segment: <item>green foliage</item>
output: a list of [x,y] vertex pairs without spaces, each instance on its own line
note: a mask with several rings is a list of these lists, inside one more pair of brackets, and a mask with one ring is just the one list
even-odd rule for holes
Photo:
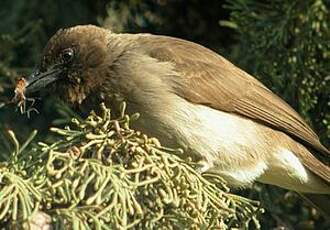
[[258,75],[266,85],[282,96],[307,119],[321,136],[324,142],[329,145],[330,131],[330,113],[329,115],[330,107],[330,41],[330,15],[328,1],[318,0],[309,0],[305,1],[295,0],[291,1],[281,0],[272,1],[236,0],[227,0],[227,7],[231,12],[231,24],[239,33],[239,51],[238,58],[240,65],[245,66],[253,74]]
[[12,226],[28,226],[37,221],[34,216],[38,213],[42,212],[52,217],[54,229],[106,229],[133,228],[164,229],[189,228],[197,229],[215,227],[223,229],[229,229],[233,227],[246,228],[252,226],[259,228],[257,216],[262,210],[256,202],[229,193],[224,181],[219,176],[212,174],[202,174],[197,173],[198,165],[180,158],[181,151],[162,147],[156,139],[148,137],[141,133],[130,129],[129,124],[137,118],[138,114],[130,116],[125,114],[125,104],[123,104],[120,117],[116,119],[111,118],[110,110],[102,104],[102,114],[98,115],[93,112],[83,121],[73,119],[74,130],[68,126],[64,129],[52,128],[51,130],[59,135],[59,140],[48,144],[41,142],[32,148],[27,147],[37,133],[33,132],[26,142],[20,146],[13,132],[8,132],[15,147],[8,161],[2,163],[0,167],[0,220],[3,224],[7,222]]

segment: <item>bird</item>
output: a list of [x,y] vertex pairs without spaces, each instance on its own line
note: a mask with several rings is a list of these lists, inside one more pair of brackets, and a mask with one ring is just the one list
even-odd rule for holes
[[217,173],[223,177],[231,187],[238,188],[250,187],[255,181],[285,188],[312,197],[326,196],[330,194],[330,168],[328,162],[321,161],[318,154],[329,160],[330,151],[322,144],[314,131],[293,108],[254,77],[233,64],[217,53],[199,44],[185,40],[168,36],[148,34],[115,33],[108,29],[92,25],[77,25],[77,26],[61,29],[52,36],[45,47],[37,70],[26,78],[26,93],[32,93],[44,89],[56,95],[69,104],[86,109],[93,108],[103,102],[115,111],[118,103],[125,100],[129,112],[139,112],[141,117],[134,123],[134,128],[150,136],[157,137],[165,146],[184,149],[187,156],[202,163],[201,172],[209,171]]

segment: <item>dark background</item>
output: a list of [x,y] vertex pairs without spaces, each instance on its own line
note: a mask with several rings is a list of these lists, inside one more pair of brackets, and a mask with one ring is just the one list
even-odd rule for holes
[[[259,79],[296,109],[309,123],[319,135],[323,143],[329,148],[330,142],[330,14],[330,0],[267,0],[263,1],[253,0],[211,0],[205,1],[199,0],[128,0],[124,1],[116,0],[82,0],[78,1],[66,0],[2,0],[0,7],[0,121],[1,139],[0,158],[5,159],[6,140],[5,129],[13,129],[22,140],[34,129],[39,129],[38,139],[52,138],[48,135],[49,126],[64,124],[72,114],[68,107],[56,99],[56,95],[49,95],[44,91],[35,105],[41,114],[32,113],[30,118],[19,113],[15,106],[6,104],[12,98],[16,78],[30,74],[38,61],[43,47],[47,41],[59,28],[82,24],[93,24],[105,26],[116,32],[144,32],[174,36],[197,42],[216,51]],[[293,193],[269,186],[256,185],[252,190],[241,191],[242,195],[261,200],[268,210],[261,218],[264,229],[279,229],[283,227],[290,229],[325,229],[329,227],[322,217]]]

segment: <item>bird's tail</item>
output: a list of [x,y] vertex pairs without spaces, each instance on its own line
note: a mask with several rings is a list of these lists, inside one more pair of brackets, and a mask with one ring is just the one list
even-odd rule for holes
[[311,194],[303,193],[305,194],[300,194],[306,201],[312,205],[326,218],[330,218],[330,195],[326,194]]

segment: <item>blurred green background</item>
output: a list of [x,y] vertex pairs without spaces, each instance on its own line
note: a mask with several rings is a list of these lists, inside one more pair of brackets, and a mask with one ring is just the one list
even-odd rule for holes
[[[47,131],[51,125],[65,123],[72,114],[67,106],[57,100],[55,95],[49,95],[43,91],[35,106],[41,114],[32,113],[30,118],[21,114],[14,105],[7,104],[13,96],[16,78],[30,74],[38,62],[43,48],[47,41],[59,28],[82,24],[94,24],[106,27],[116,32],[144,32],[169,35],[186,39],[202,44],[218,52],[248,72],[255,76],[294,107],[308,122],[319,135],[323,143],[329,148],[330,144],[330,0],[229,0],[225,1],[215,0],[204,1],[200,0],[89,0],[74,1],[70,0],[2,0],[0,4],[0,135],[1,142],[0,152],[4,152],[8,148],[5,138],[5,130],[13,129],[22,140],[34,129],[39,129],[39,139],[50,138]],[[269,186],[257,185],[249,190],[239,192],[245,196],[262,200],[264,205],[268,210],[262,217],[262,229],[330,229],[330,225],[315,211],[293,193]],[[6,157],[0,154],[3,161]]]

